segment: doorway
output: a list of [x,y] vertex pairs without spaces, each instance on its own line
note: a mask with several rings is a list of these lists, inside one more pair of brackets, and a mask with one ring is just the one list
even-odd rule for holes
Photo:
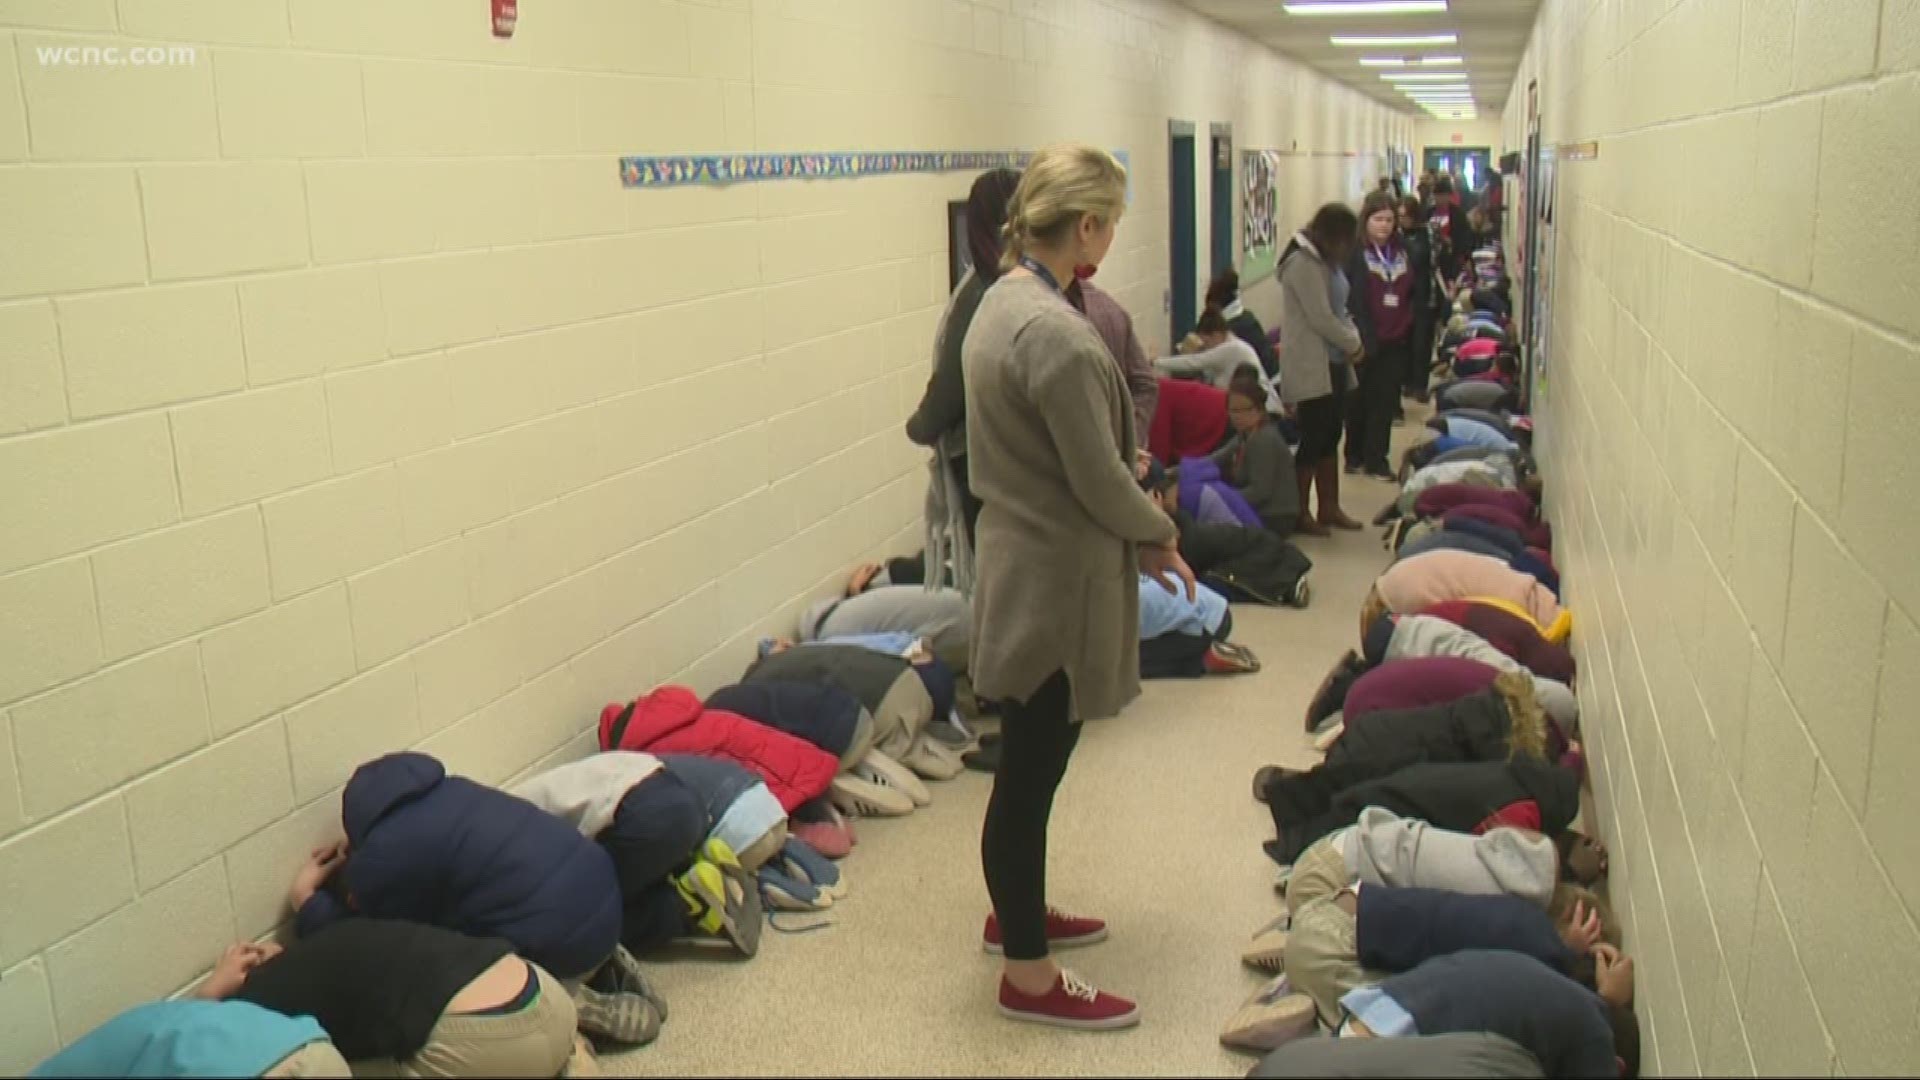
[[1191,121],[1169,121],[1169,283],[1170,343],[1176,343],[1192,329],[1197,319],[1195,271],[1197,263],[1195,126]]
[[1423,156],[1423,167],[1426,171],[1451,173],[1464,193],[1477,192],[1483,189],[1491,172],[1492,162],[1490,147],[1426,147]]
[[1237,252],[1234,245],[1233,208],[1234,179],[1231,124],[1215,122],[1211,126],[1211,187],[1210,200],[1211,272],[1216,275],[1227,269],[1237,267]]

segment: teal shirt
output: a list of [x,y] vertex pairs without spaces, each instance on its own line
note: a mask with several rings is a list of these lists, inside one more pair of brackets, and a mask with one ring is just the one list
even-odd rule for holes
[[257,1077],[295,1051],[328,1035],[312,1017],[289,1017],[246,1002],[185,999],[155,1002],[133,1008],[109,1020],[31,1071],[30,1077],[109,1077],[142,1078],[208,1077]]

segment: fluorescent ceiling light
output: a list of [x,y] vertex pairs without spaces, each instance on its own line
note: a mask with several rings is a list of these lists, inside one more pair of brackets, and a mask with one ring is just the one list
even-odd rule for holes
[[1463,82],[1468,78],[1465,72],[1408,72],[1392,71],[1381,73],[1379,77],[1383,80],[1402,83],[1421,82]]
[[1403,96],[1417,99],[1430,98],[1472,98],[1473,92],[1468,88],[1463,86],[1457,87],[1445,87],[1420,86],[1401,88]]
[[1305,2],[1283,3],[1283,10],[1290,15],[1366,15],[1444,13],[1448,10],[1446,0],[1305,0]]
[[1415,47],[1457,44],[1457,35],[1452,33],[1425,35],[1334,35],[1330,37],[1330,44],[1340,47]]
[[1454,66],[1463,64],[1463,58],[1459,56],[1431,56],[1423,58],[1381,57],[1364,57],[1359,60],[1360,65],[1370,67],[1433,67]]
[[1428,97],[1422,96],[1410,98],[1415,104],[1426,105],[1468,107],[1477,104],[1471,96]]

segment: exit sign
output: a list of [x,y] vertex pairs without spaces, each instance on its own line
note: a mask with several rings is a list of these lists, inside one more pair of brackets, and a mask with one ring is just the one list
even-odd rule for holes
[[1463,144],[1465,140],[1464,132],[1454,132],[1451,136],[1451,140],[1453,144]]

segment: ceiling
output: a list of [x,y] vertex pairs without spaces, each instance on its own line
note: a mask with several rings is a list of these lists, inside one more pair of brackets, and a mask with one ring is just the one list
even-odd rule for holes
[[[1177,0],[1183,4],[1392,107],[1414,111],[1416,107],[1380,74],[1395,71],[1466,72],[1481,119],[1497,118],[1506,101],[1531,31],[1540,0],[1449,0],[1449,10],[1439,14],[1345,15],[1291,15],[1282,10],[1282,0]],[[1456,45],[1346,47],[1330,44],[1331,35],[1420,35],[1456,32]],[[1426,55],[1463,56],[1464,65],[1429,68],[1365,67],[1358,62],[1362,56],[1418,57]]]

